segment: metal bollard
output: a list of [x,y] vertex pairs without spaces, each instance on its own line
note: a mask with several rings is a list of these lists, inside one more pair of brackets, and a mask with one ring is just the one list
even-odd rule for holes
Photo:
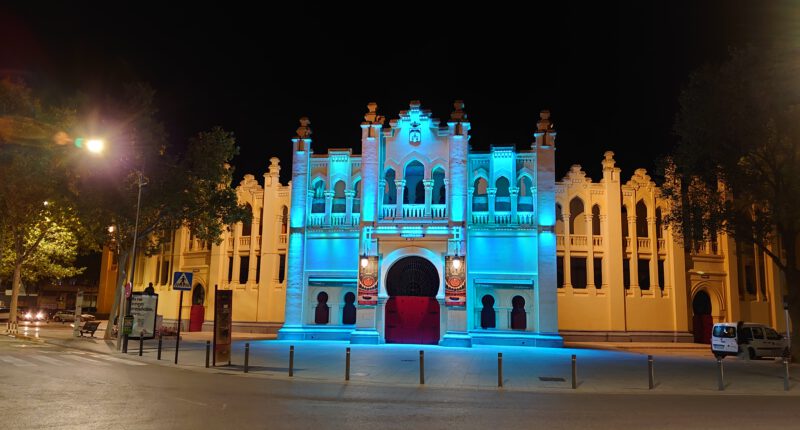
[[350,380],[350,376],[351,356],[351,348],[347,346],[346,351],[346,359],[345,380],[348,381]]
[[207,341],[206,344],[205,366],[207,368],[209,368],[210,355],[211,349],[211,341]]
[[498,387],[503,387],[503,369],[502,360],[503,360],[501,352],[498,352]]
[[294,354],[294,346],[292,345],[290,346],[289,357],[289,376],[293,378],[293,374]]
[[721,358],[717,358],[718,368],[718,390],[723,392],[724,388],[724,373],[723,369],[722,358],[720,357]]
[[161,360],[162,348],[162,336],[163,335],[159,334],[158,342],[157,359],[157,360]]
[[790,384],[789,363],[789,359],[786,357],[783,358],[784,370],[784,390],[789,392],[790,388]]
[[576,356],[574,353],[571,357],[572,371],[572,379],[571,383],[572,385],[572,389],[576,389],[577,387],[577,371]]
[[653,357],[652,355],[648,355],[648,371],[649,389],[653,390],[654,386],[654,362]]
[[143,356],[143,332],[144,331],[140,332],[139,343],[139,355],[140,357]]
[[245,346],[244,366],[244,373],[248,373],[249,369],[249,352],[250,348],[249,343],[246,343]]
[[419,372],[420,384],[423,385],[425,384],[424,367],[424,351],[420,350],[419,355],[420,356],[419,361]]

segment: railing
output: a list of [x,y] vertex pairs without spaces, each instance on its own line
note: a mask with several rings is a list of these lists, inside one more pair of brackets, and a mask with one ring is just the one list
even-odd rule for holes
[[571,235],[570,238],[570,242],[571,246],[576,246],[585,247],[587,244],[587,236],[583,235]]
[[518,212],[517,215],[517,220],[518,224],[529,225],[534,223],[533,213],[531,212]]
[[332,226],[339,226],[346,225],[346,214],[344,213],[332,213],[330,216]]
[[255,243],[256,247],[260,247],[262,242],[261,241],[262,235],[261,237],[260,235],[255,237]]
[[438,204],[434,205],[431,205],[431,212],[432,218],[441,219],[443,219],[447,217],[446,209],[446,205],[444,204]]
[[556,235],[556,245],[562,247],[566,246],[565,245],[565,236],[563,235]]
[[492,224],[489,220],[489,212],[485,211],[476,212],[472,211],[472,224],[487,224],[504,225],[517,224],[530,225],[535,223],[532,212],[518,212],[514,220],[510,211],[494,211],[494,221]]
[[425,218],[425,204],[402,204],[403,213],[403,217],[407,219],[410,218]]
[[239,238],[240,240],[239,242],[240,246],[245,247],[251,246],[250,245],[251,241],[251,237],[249,236],[244,236]]
[[472,215],[472,222],[475,224],[488,224],[489,218],[489,214],[486,212],[473,212]]
[[[330,213],[330,220],[329,224],[325,224],[325,214],[321,213],[313,213],[309,215],[308,222],[308,227],[314,227],[331,226],[335,227],[344,226],[358,225],[360,218],[360,214],[357,213],[351,214],[349,221],[346,213]],[[285,244],[285,234],[282,235]]]
[[643,249],[648,250],[650,249],[651,242],[650,238],[637,238],[637,245],[639,249]]
[[281,244],[285,245],[287,242],[287,234],[280,234],[279,237],[279,244]]
[[228,240],[228,248],[232,249],[234,245],[234,241],[233,237],[230,237]]
[[381,214],[383,219],[391,218],[395,218],[396,208],[396,206],[391,204],[384,204],[382,207],[382,212]]
[[321,226],[324,224],[325,214],[323,213],[312,213],[311,215],[310,213],[308,225],[313,227],[316,226]]
[[658,238],[657,241],[657,246],[658,252],[666,252],[665,239],[661,238]]
[[603,243],[603,237],[599,235],[594,235],[592,238],[593,243],[593,247],[602,247]]
[[625,237],[624,240],[625,249],[630,249],[631,247],[631,238],[629,237]]

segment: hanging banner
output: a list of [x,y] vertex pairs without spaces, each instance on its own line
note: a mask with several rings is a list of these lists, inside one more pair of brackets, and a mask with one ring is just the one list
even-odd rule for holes
[[466,306],[466,276],[465,257],[461,256],[445,256],[445,304],[449,306]]
[[[377,305],[378,291],[378,256],[371,256],[367,257],[359,257],[358,299],[358,305]],[[366,258],[366,264],[361,260]]]
[[133,317],[133,323],[129,339],[138,339],[141,335],[145,340],[155,338],[156,324],[156,319],[158,303],[158,294],[148,294],[140,292],[133,292],[131,296],[131,302],[130,313]]
[[213,362],[215,366],[219,363],[224,364],[230,364],[232,336],[232,290],[218,290],[215,285],[215,294],[214,331],[213,339],[214,347]]

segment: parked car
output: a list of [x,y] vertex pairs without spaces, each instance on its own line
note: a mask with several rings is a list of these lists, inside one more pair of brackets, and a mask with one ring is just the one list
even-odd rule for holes
[[10,309],[8,308],[0,308],[0,321],[6,321],[10,319]]
[[[74,311],[70,311],[62,310],[63,311],[58,311],[52,316],[53,321],[60,322],[71,322],[75,320],[75,315]],[[88,321],[92,321],[96,319],[94,315],[83,313],[85,314],[81,314],[81,322]]]
[[753,359],[764,357],[777,357],[788,356],[790,350],[788,340],[771,328],[762,324],[741,322],[735,323],[719,323],[715,324],[712,331],[711,348],[713,354],[719,358],[731,355],[740,355],[746,358]]

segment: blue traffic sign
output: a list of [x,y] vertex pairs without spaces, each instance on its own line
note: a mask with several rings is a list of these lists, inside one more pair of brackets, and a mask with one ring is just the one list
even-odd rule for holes
[[193,272],[175,272],[174,275],[173,289],[181,291],[191,291],[192,280]]

